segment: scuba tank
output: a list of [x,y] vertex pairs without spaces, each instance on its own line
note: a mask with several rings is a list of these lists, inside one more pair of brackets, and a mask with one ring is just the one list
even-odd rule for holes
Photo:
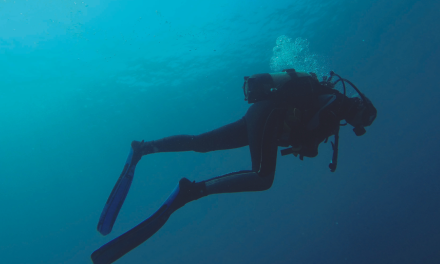
[[294,95],[298,97],[310,96],[314,93],[316,89],[320,87],[320,84],[315,74],[311,74],[303,72],[297,72],[293,69],[288,69],[281,72],[273,73],[256,74],[249,77],[244,77],[245,81],[243,87],[243,91],[245,96],[245,100],[249,103],[254,103],[263,100],[268,100],[285,96],[292,96]]

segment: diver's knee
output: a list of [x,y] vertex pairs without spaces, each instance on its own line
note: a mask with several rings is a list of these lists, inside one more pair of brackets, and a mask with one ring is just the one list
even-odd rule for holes
[[261,187],[263,191],[270,189],[272,187],[274,180],[274,173],[268,173],[264,174],[260,173],[257,175],[259,175],[261,182]]
[[267,181],[265,185],[265,189],[263,190],[269,190],[272,186],[274,181],[273,178],[269,181]]

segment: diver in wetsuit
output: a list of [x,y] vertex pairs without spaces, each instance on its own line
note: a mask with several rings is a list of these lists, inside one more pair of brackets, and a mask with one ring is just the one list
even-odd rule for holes
[[[131,230],[100,248],[91,255],[95,264],[111,263],[150,237],[163,226],[172,213],[189,202],[211,194],[258,191],[264,191],[271,187],[274,179],[278,146],[291,146],[291,148],[283,150],[282,154],[291,153],[300,157],[315,157],[318,153],[318,145],[330,136],[335,135],[333,162],[329,165],[332,171],[336,170],[338,133],[341,119],[354,126],[354,131],[358,136],[365,133],[364,127],[371,125],[376,117],[377,112],[369,99],[364,95],[349,81],[332,72],[330,78],[318,81],[316,75],[297,72],[293,70],[286,70],[281,73],[269,74],[258,74],[245,78],[244,91],[246,100],[252,104],[242,118],[235,122],[199,135],[179,135],[146,142],[133,141],[131,145],[132,149],[123,172],[104,209],[97,229],[104,235],[110,232],[123,201],[134,173],[134,168],[142,156],[161,152],[176,152],[185,151],[206,152],[244,147],[249,146],[253,169],[230,173],[200,182],[193,182],[183,177],[174,191],[160,209],[148,219]],[[349,83],[359,94],[361,98],[348,98],[345,94],[345,83]],[[337,82],[342,82],[344,89],[343,94],[333,89]],[[333,75],[339,77],[338,81],[332,82]],[[123,179],[129,179],[130,183],[123,183]]]

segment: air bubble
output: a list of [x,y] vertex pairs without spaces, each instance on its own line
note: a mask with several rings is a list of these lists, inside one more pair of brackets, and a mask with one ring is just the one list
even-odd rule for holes
[[325,58],[319,56],[310,52],[309,49],[309,44],[308,40],[301,38],[297,38],[294,40],[284,35],[280,35],[276,40],[276,45],[273,49],[273,55],[270,61],[270,68],[274,71],[280,71],[284,69],[294,69],[301,72],[315,72],[319,78],[328,75],[329,70]]

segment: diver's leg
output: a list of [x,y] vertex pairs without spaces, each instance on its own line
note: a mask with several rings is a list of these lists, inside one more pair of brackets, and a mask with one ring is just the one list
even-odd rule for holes
[[[272,185],[274,178],[277,154],[277,146],[276,142],[277,130],[277,126],[280,115],[280,110],[271,102],[263,102],[252,105],[246,114],[244,119],[232,124],[233,127],[238,127],[241,129],[225,129],[225,127],[218,129],[220,130],[224,129],[229,132],[245,129],[247,137],[241,136],[243,145],[246,138],[249,143],[252,162],[252,170],[235,172],[200,182],[192,182],[185,178],[181,179],[179,183],[179,197],[174,201],[179,206],[175,206],[176,210],[189,202],[211,194],[258,191],[263,191],[269,189]],[[212,139],[215,134],[224,135],[219,131],[215,130],[204,134],[199,138],[203,143],[203,139]],[[216,146],[218,148],[226,145]],[[202,146],[210,145],[206,143]],[[209,148],[203,149],[209,151]]]
[[179,183],[179,196],[175,203],[177,204],[176,209],[191,201],[195,200],[210,194],[258,191],[268,190],[271,187],[274,179],[277,155],[277,126],[282,110],[276,107],[276,103],[269,101],[264,101],[256,103],[250,107],[243,119],[215,130],[196,136],[178,136],[166,138],[157,141],[153,141],[151,145],[157,148],[150,152],[185,151],[191,150],[201,152],[205,152],[222,149],[227,149],[241,147],[249,144],[252,163],[252,170],[248,171],[242,171],[231,173],[200,182],[192,182],[185,178],[181,179]]
[[156,140],[146,142],[132,141],[132,147],[136,155],[140,157],[148,154],[162,152],[179,152],[184,151],[207,152],[211,151],[238,148],[248,145],[248,138],[245,119],[243,117],[242,119],[214,130],[198,135],[182,135],[172,136]]
[[251,106],[245,116],[248,139],[251,154],[252,164],[252,170],[235,172],[200,182],[194,182],[190,183],[187,179],[181,179],[185,182],[185,187],[180,189],[188,188],[190,194],[183,204],[210,194],[258,191],[268,190],[272,185],[274,178],[277,154],[277,146],[276,141],[278,120],[283,110],[276,108],[275,104],[271,102],[261,102]]

